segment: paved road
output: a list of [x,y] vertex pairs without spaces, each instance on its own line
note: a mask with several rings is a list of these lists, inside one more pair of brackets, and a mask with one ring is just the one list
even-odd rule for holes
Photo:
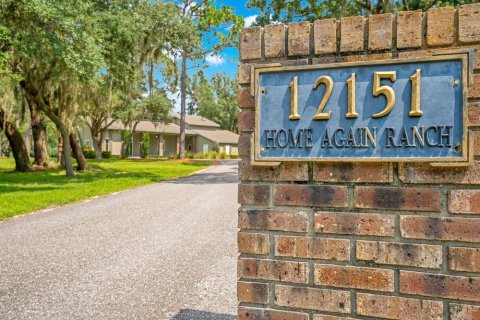
[[236,252],[237,168],[235,162],[227,162],[180,180],[151,185],[119,193],[108,197],[8,220],[0,224],[0,319],[170,319],[179,320],[196,319],[233,320],[236,307],[235,287],[236,277]]

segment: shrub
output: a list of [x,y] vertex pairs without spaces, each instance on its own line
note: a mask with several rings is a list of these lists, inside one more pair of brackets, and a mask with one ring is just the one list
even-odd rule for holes
[[85,147],[82,150],[82,152],[83,154],[86,159],[95,159],[96,157],[96,155],[95,150]]
[[112,156],[112,155],[111,151],[103,151],[102,154],[102,158],[106,159],[110,159]]

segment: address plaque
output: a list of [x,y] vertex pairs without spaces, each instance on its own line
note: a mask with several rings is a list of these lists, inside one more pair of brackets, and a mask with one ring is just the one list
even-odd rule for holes
[[253,149],[255,162],[307,161],[386,162],[469,163],[469,143],[466,113],[467,90],[469,73],[469,55],[460,53],[416,59],[402,59],[372,62],[362,62],[288,67],[257,65],[254,69],[256,109],[256,124]]

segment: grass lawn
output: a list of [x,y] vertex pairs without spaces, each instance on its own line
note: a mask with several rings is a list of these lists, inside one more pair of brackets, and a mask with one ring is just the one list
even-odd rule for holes
[[202,162],[157,161],[123,160],[102,160],[101,162],[89,161],[91,169],[83,173],[79,173],[73,178],[66,177],[63,170],[43,170],[25,173],[12,172],[15,162],[11,159],[0,159],[0,220],[20,214],[69,203],[134,187],[181,177],[202,169],[208,167],[210,163]]

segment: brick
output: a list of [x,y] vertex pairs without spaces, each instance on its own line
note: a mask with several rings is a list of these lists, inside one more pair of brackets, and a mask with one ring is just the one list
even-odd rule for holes
[[365,241],[357,240],[356,245],[356,256],[357,260],[370,261],[378,264],[395,265],[407,266],[425,268],[440,269],[442,265],[442,246],[406,243],[399,243],[375,241]]
[[448,204],[449,212],[454,213],[479,214],[480,214],[480,190],[450,190],[448,193]]
[[469,123],[470,126],[480,126],[480,104],[474,103],[470,103],[467,107],[467,108]]
[[451,247],[448,247],[448,266],[449,270],[458,271],[471,272],[475,272],[480,273],[480,248]]
[[300,258],[317,259],[327,260],[348,261],[350,258],[350,240],[344,239],[332,239],[308,237],[276,236],[275,239],[275,256]]
[[268,234],[253,233],[249,233],[239,232],[237,236],[238,249],[240,253],[266,255],[269,253],[269,238]]
[[268,299],[269,293],[268,284],[262,283],[256,283],[239,281],[237,284],[237,297],[239,302],[250,303],[264,304],[268,303]]
[[254,96],[251,95],[251,91],[249,87],[242,87],[237,90],[237,105],[241,108],[255,108],[255,100]]
[[326,315],[314,315],[313,318],[313,320],[361,320],[358,318],[349,318],[341,317]]
[[318,233],[335,234],[342,234],[364,236],[374,236],[393,237],[395,230],[395,221],[393,215],[381,214],[355,213],[319,212],[315,214],[314,223],[314,231]]
[[454,40],[455,24],[454,20],[455,10],[453,7],[445,7],[441,8],[433,8],[427,11],[427,30],[426,37],[427,45],[432,46],[450,45],[453,44]]
[[238,67],[238,83],[242,85],[246,85],[251,83],[251,76],[252,66],[249,64],[240,64]]
[[365,24],[366,20],[363,16],[355,16],[351,17],[347,17],[341,18],[341,33],[340,48],[341,52],[348,52],[363,51],[364,49]]
[[450,320],[476,320],[480,319],[480,306],[478,306],[459,304],[451,303],[449,307]]
[[468,167],[450,168],[432,167],[426,164],[399,164],[399,180],[405,183],[433,183],[438,184],[442,183],[463,184],[480,184],[480,161],[475,161],[474,164]]
[[459,24],[459,41],[463,43],[471,43],[480,41],[480,24],[477,22],[480,21],[480,3],[474,4],[459,6],[458,10]]
[[239,132],[253,132],[255,129],[255,112],[247,111],[237,112],[237,118],[238,124],[237,124]]
[[286,26],[282,24],[276,25],[269,25],[264,27],[265,54],[265,58],[280,58],[285,56],[286,52],[286,44],[285,40],[286,32]]
[[315,54],[324,54],[335,53],[337,48],[337,23],[335,19],[324,19],[320,20],[316,20],[314,23],[314,42]]
[[350,313],[350,293],[346,291],[333,290],[329,289],[303,288],[280,285],[275,285],[275,304],[283,307],[307,309],[321,311],[343,313]]
[[445,299],[450,299],[470,301],[480,301],[480,278],[453,276],[405,271],[401,270],[400,273],[399,284],[401,293],[425,296],[437,297]]
[[329,56],[314,58],[312,58],[312,64],[324,64],[344,62],[353,62],[368,61],[383,60],[387,60],[392,58],[392,53],[372,53],[370,54],[359,54],[343,56]]
[[261,50],[262,42],[262,35],[263,29],[260,27],[253,27],[249,28],[244,28],[241,33],[240,38],[239,46],[240,52],[240,60],[247,60],[260,59],[262,56]]
[[394,288],[394,271],[392,270],[345,266],[331,265],[322,265],[316,264],[314,267],[314,278],[315,284],[320,285],[330,286],[344,288],[360,289],[380,291],[388,291],[393,292]]
[[405,238],[424,239],[433,240],[456,241],[480,243],[480,219],[461,218],[439,217],[409,216],[402,216],[400,219],[401,236]]
[[238,203],[245,205],[268,205],[270,202],[270,185],[265,185],[243,184],[239,184],[238,189]]
[[290,23],[288,29],[288,56],[305,56],[310,54],[310,40],[311,26],[310,22],[299,22],[295,23]]
[[304,162],[287,162],[275,167],[257,166],[252,166],[248,161],[243,161],[239,163],[239,176],[242,181],[272,181],[276,182],[283,181],[308,181],[308,164]]
[[389,49],[392,47],[393,29],[394,14],[379,14],[377,15],[373,15],[368,18],[368,26],[369,30],[368,37],[368,46],[370,50],[382,50]]
[[335,207],[347,207],[347,191],[346,187],[340,186],[312,185],[293,185],[277,185],[274,190],[273,201],[274,205],[297,206]]
[[399,12],[397,15],[397,48],[417,48],[422,46],[422,27],[423,13],[418,11],[413,12],[411,11],[404,12]]
[[389,296],[361,293],[357,293],[357,314],[365,316],[390,319],[403,320],[428,319],[429,320],[443,320],[443,303],[439,301],[424,300]]
[[468,87],[468,97],[471,98],[480,98],[480,74],[474,74],[473,77],[473,83],[472,85]]
[[308,314],[295,312],[266,309],[251,308],[243,307],[238,307],[238,320],[308,320],[309,316]]
[[239,137],[238,148],[238,152],[241,157],[250,157],[251,155],[251,133],[241,133]]
[[314,181],[323,182],[357,182],[366,183],[371,182],[384,183],[393,182],[393,170],[391,164],[384,163],[380,164],[329,163],[327,164],[315,163],[313,167],[313,177]]
[[302,232],[306,232],[308,228],[308,216],[305,212],[299,211],[264,210],[243,210],[242,208],[239,212],[238,222],[241,229],[255,229],[277,231]]
[[441,207],[440,198],[440,192],[438,189],[422,188],[387,187],[386,187],[360,186],[362,187],[355,187],[355,195],[354,199],[356,208],[389,209],[423,211],[440,211]]
[[292,262],[272,260],[246,259],[240,258],[238,261],[238,276],[243,278],[258,279],[262,280],[279,281],[297,283],[308,283],[308,264],[300,262]]

